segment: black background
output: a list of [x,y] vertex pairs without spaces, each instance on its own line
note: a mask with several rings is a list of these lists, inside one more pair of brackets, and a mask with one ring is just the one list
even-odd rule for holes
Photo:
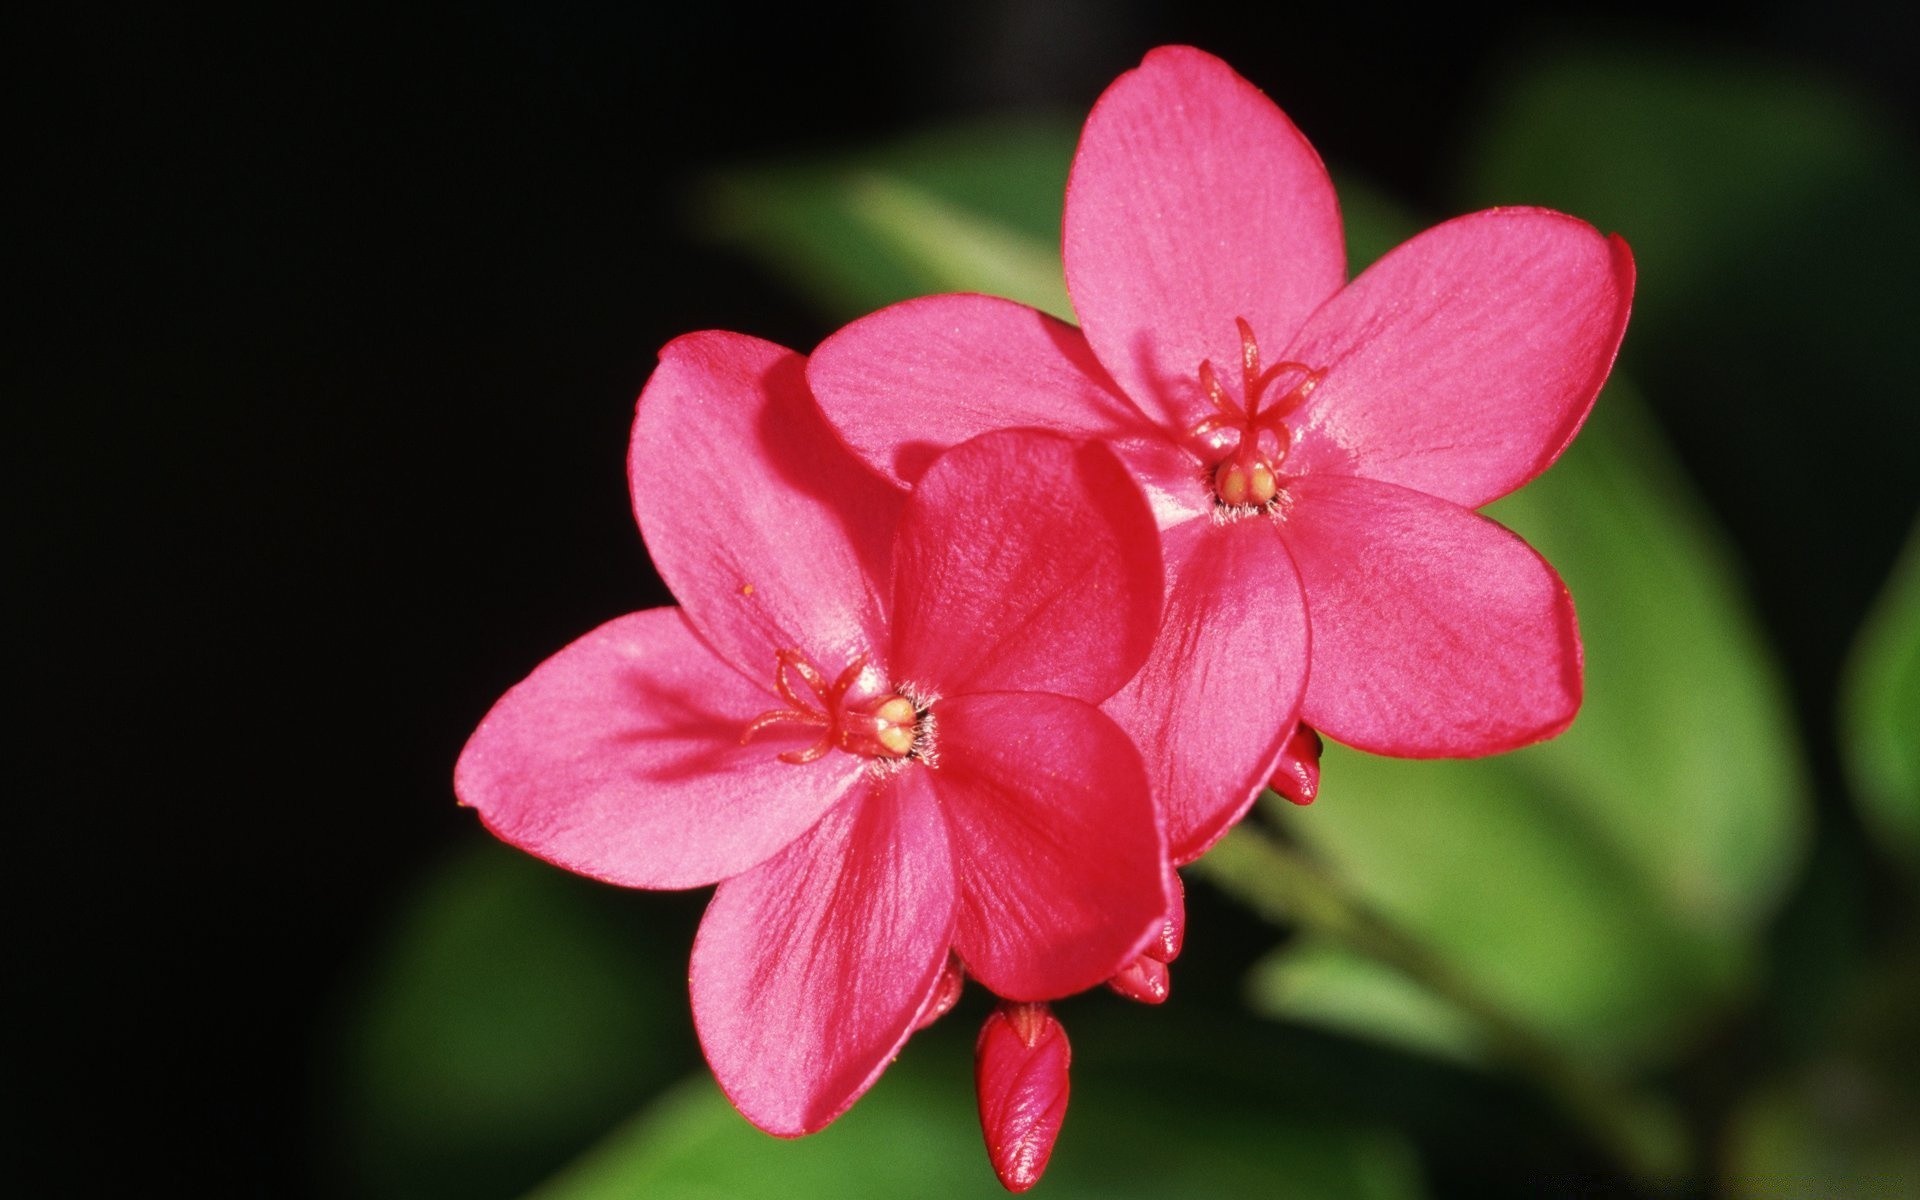
[[[608,616],[666,601],[631,526],[623,466],[632,403],[662,343],[693,328],[737,328],[805,349],[829,331],[773,279],[689,236],[685,186],[705,169],[772,153],[846,147],[934,121],[1038,104],[1077,113],[1152,44],[1187,40],[1221,54],[1276,98],[1327,154],[1429,210],[1441,206],[1437,180],[1490,64],[1545,36],[1631,31],[1811,65],[1880,100],[1913,132],[1915,99],[1897,80],[1911,45],[1870,14],[1802,3],[1737,14],[1577,5],[1549,27],[1485,9],[1416,15],[1359,5],[1261,6],[1002,2],[960,9],[593,5],[494,3],[399,12],[258,8],[247,13],[70,6],[28,17],[9,39],[19,126],[8,152],[17,219],[7,273],[22,313],[8,367],[11,558],[26,601],[10,642],[25,713],[15,718],[10,991],[20,1003],[6,1033],[12,1166],[60,1192],[180,1178],[203,1193],[295,1194],[310,1184],[315,1023],[410,875],[441,848],[484,835],[450,795],[451,763],[491,700],[546,654]],[[1811,728],[1821,731],[1839,645],[1882,578],[1910,514],[1886,504],[1851,525],[1812,599],[1793,564],[1771,562],[1778,533],[1744,518],[1711,429],[1662,413],[1747,559]],[[1911,440],[1875,451],[1884,469],[1911,462]],[[1814,510],[1802,535],[1824,537],[1838,509]]]

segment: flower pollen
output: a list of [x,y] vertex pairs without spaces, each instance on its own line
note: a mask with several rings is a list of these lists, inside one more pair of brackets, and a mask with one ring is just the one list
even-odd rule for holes
[[[886,760],[904,759],[914,754],[924,713],[911,698],[888,690],[866,699],[849,702],[846,698],[866,668],[868,655],[860,654],[830,683],[824,674],[797,649],[783,649],[776,653],[775,688],[790,707],[770,710],[755,717],[740,736],[742,746],[763,730],[780,725],[797,725],[822,729],[821,739],[805,749],[779,753],[778,759],[798,765],[814,762],[835,748],[861,756]],[[795,683],[795,676],[811,695],[809,699]]]
[[[1242,345],[1240,400],[1228,393],[1211,361],[1202,361],[1197,376],[1213,412],[1188,429],[1189,436],[1201,442],[1208,454],[1229,448],[1227,456],[1214,467],[1211,480],[1217,503],[1228,508],[1259,508],[1272,503],[1280,490],[1279,469],[1292,445],[1292,435],[1284,421],[1317,386],[1325,372],[1294,361],[1281,361],[1262,370],[1260,354],[1252,327],[1244,318],[1234,318]],[[1263,407],[1262,398],[1283,378],[1292,384],[1273,402]]]

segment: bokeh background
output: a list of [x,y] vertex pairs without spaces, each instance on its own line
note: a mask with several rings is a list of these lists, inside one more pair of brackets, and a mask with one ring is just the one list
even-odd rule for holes
[[995,1194],[972,1118],[969,1048],[986,1002],[971,995],[828,1135],[789,1145],[752,1133],[706,1083],[685,1006],[684,963],[704,896],[626,893],[569,877],[498,847],[451,797],[451,763],[487,705],[549,652],[608,617],[666,601],[631,525],[623,468],[632,403],[661,344],[694,328],[734,328],[807,349],[845,318],[913,291],[978,286],[1057,306],[1057,203],[1078,123],[1102,86],[1155,44],[1185,41],[1219,53],[1281,104],[1322,151],[1343,191],[1356,266],[1433,219],[1496,203],[1544,203],[1628,236],[1641,283],[1618,379],[1569,459],[1499,510],[1569,577],[1589,640],[1590,703],[1565,740],[1499,763],[1405,767],[1331,754],[1320,804],[1272,818],[1281,835],[1570,1057],[1634,1092],[1677,1148],[1664,1183],[1636,1172],[1494,1052],[1469,1017],[1333,941],[1263,919],[1201,871],[1173,1001],[1158,1011],[1093,994],[1061,1007],[1076,1048],[1075,1101],[1044,1195],[1890,1195],[1920,1189],[1920,934],[1916,667],[1920,224],[1911,25],[1862,2],[1719,9],[1577,3],[1553,18],[1494,11],[1008,0],[956,8],[480,4],[399,10],[64,8],[13,19],[10,279],[23,315],[6,365],[15,596],[14,847],[4,1178],[12,1195],[142,1194],[169,1179],[203,1194],[505,1198],[555,1178],[552,1197]]

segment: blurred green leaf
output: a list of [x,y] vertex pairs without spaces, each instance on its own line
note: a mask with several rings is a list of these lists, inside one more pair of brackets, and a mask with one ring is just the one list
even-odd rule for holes
[[805,160],[737,169],[718,176],[697,197],[699,219],[716,238],[770,262],[830,317],[843,320],[917,295],[968,290],[1006,296],[1069,318],[1059,251],[1060,205],[1078,126],[1073,120],[1040,120],[970,126],[915,137],[866,152],[825,161]]
[[1272,954],[1257,965],[1248,983],[1255,1007],[1270,1014],[1360,1036],[1380,1037],[1441,1059],[1476,1064],[1485,1062],[1483,1038],[1471,1018],[1396,970],[1335,944],[1303,939]]
[[657,1028],[686,1022],[679,964],[651,961],[592,903],[598,887],[501,846],[477,842],[472,851],[448,862],[418,887],[348,1013],[336,1062],[336,1123],[354,1193],[388,1197],[514,1196],[628,1113],[656,1086],[685,1068]]
[[1842,744],[1862,814],[1881,844],[1912,868],[1920,871],[1920,527],[1917,523],[1902,556],[1855,645],[1844,684]]
[[[1723,550],[1626,388],[1615,385],[1567,456],[1543,478],[1491,509],[1560,568],[1578,604],[1587,662],[1586,705],[1571,731],[1552,742],[1504,757],[1459,762],[1408,762],[1328,749],[1321,802],[1279,814],[1288,827],[1379,909],[1438,950],[1523,1020],[1594,1059],[1658,1056],[1715,1000],[1726,997],[1749,971],[1754,934],[1798,858],[1805,827],[1804,773],[1780,682],[1755,630]],[[1346,978],[1347,1027],[1370,1024],[1380,1036],[1418,1046],[1431,1044],[1430,1016],[1393,1000],[1394,976]],[[1268,1011],[1328,1023],[1324,999],[1272,988],[1261,993]]]
[[[681,1200],[783,1200],[814,1197],[933,1195],[1005,1200],[986,1157],[973,1106],[970,1068],[950,1054],[935,1063],[916,1045],[850,1113],[819,1134],[787,1142],[753,1130],[706,1077],[687,1083],[538,1192],[533,1200],[627,1200],[634,1196]],[[1107,1077],[1093,1085],[1077,1086],[1058,1147],[1039,1190],[1054,1200],[1186,1197],[1309,1196],[1325,1200],[1405,1200],[1422,1193],[1408,1146],[1391,1136],[1318,1121],[1278,1125],[1268,1113],[1220,1103],[1188,1089],[1146,1089]]]

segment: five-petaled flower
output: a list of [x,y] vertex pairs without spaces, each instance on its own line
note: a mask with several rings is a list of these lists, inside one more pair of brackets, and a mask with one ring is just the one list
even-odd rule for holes
[[639,402],[629,463],[635,512],[656,565],[682,606],[621,616],[560,651],[501,699],[473,735],[456,768],[456,792],[504,840],[578,872],[631,887],[680,888],[720,882],[692,950],[692,1003],[700,1038],[720,1084],[743,1114],[771,1133],[801,1135],[828,1124],[873,1082],[922,1018],[953,1002],[952,954],[987,988],[1011,1001],[1041,1001],[1083,990],[1112,975],[1157,937],[1166,911],[1165,846],[1142,761],[1123,731],[1096,707],[1136,672],[1159,626],[1164,574],[1149,505],[1111,451],[1039,431],[989,434],[946,452],[907,498],[835,444],[806,393],[801,356],[744,336],[707,332],[668,345]]
[[1488,210],[1449,221],[1410,240],[1348,283],[1340,217],[1330,179],[1311,146],[1274,104],[1215,57],[1180,46],[1157,50],[1107,90],[1088,119],[1071,172],[1064,219],[1064,269],[1080,329],[1007,301],[967,294],[909,301],[852,324],[819,347],[808,377],[825,415],[858,455],[905,484],[941,449],[998,427],[1039,427],[1106,441],[1152,494],[1171,577],[1164,624],[1149,663],[1106,707],[1139,743],[1163,807],[1174,861],[1191,861],[1236,820],[1284,760],[1289,795],[1310,799],[1309,726],[1366,751],[1403,756],[1470,756],[1502,751],[1557,734],[1573,719],[1581,697],[1581,653],[1572,604],[1556,572],[1516,536],[1474,512],[1548,467],[1575,435],[1608,373],[1627,320],[1634,271],[1626,245],[1569,216],[1530,207]]

